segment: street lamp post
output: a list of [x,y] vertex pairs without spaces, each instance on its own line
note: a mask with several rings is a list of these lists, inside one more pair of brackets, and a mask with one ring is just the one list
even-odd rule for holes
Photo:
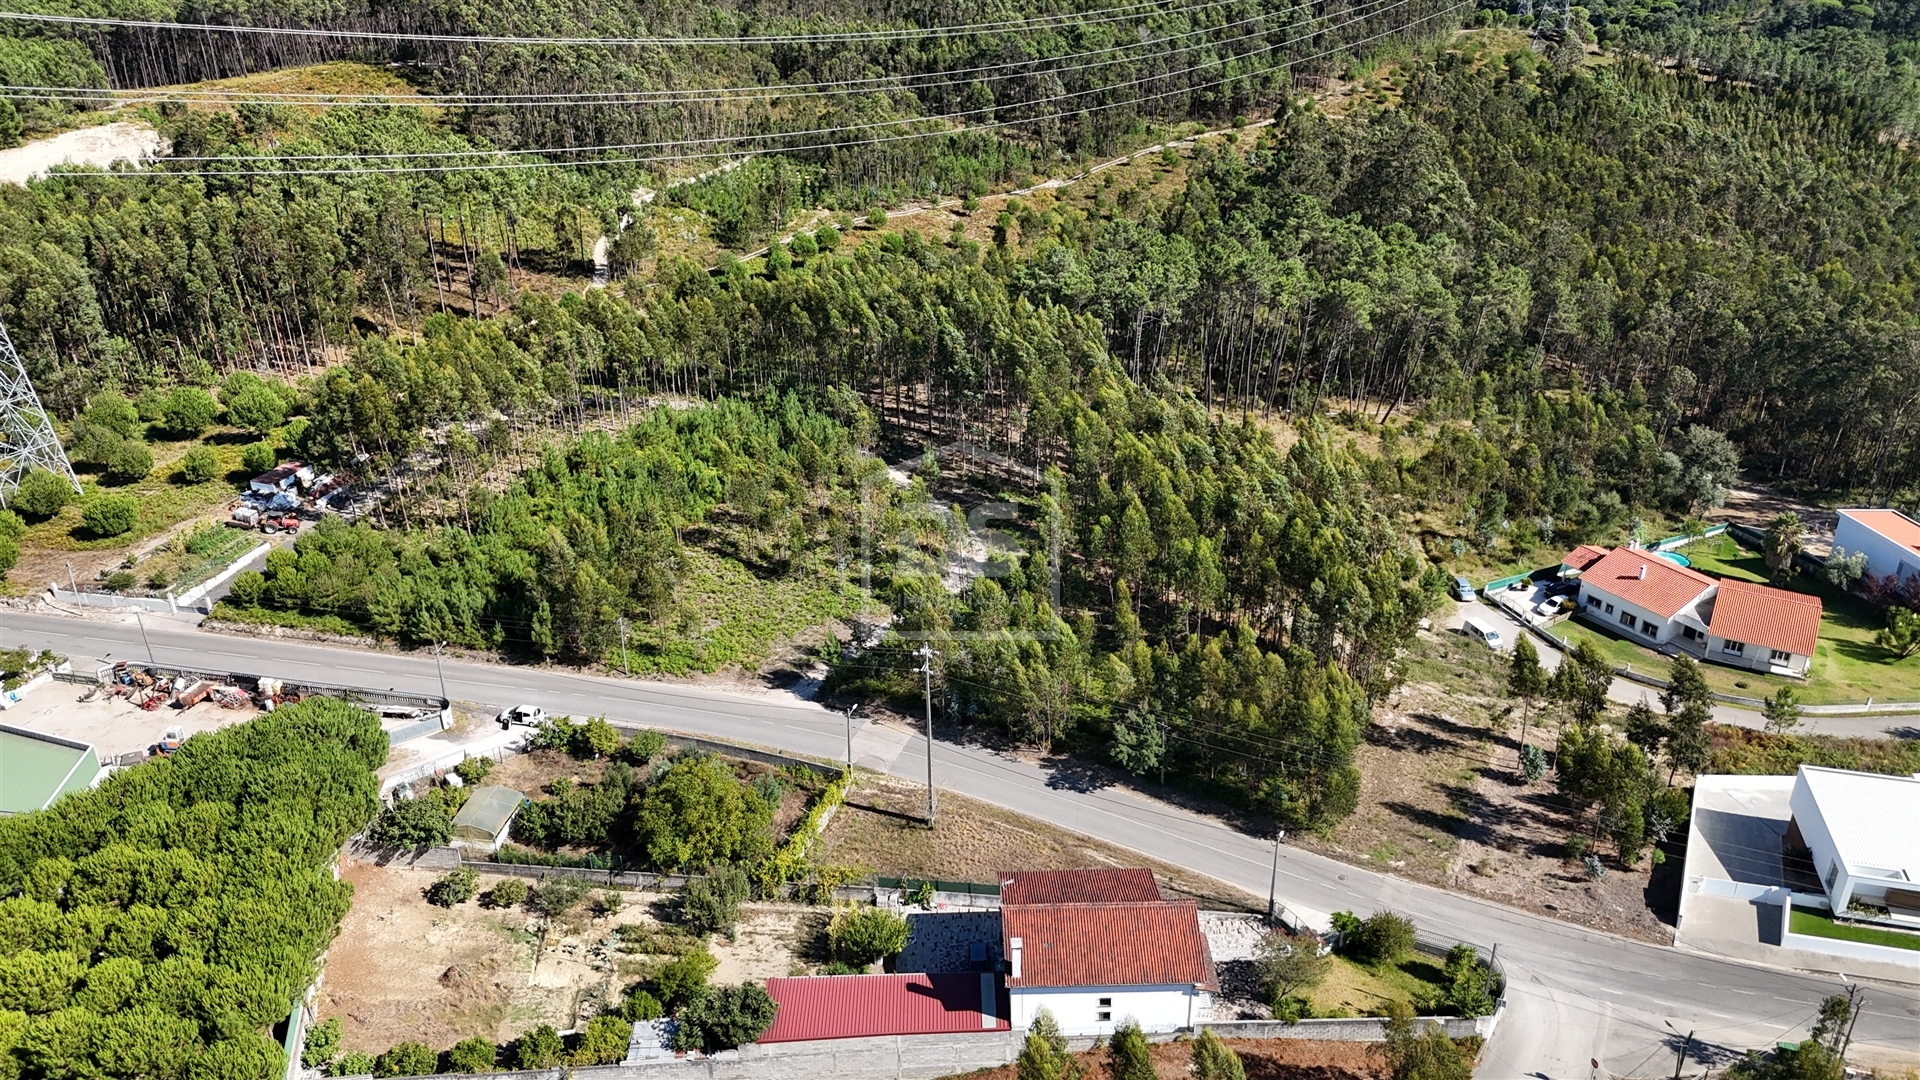
[[857,702],[846,710],[846,772],[850,777],[853,763],[852,746],[852,722],[854,714],[859,706]]
[[920,672],[924,675],[927,770],[927,818],[930,829],[934,823],[936,810],[933,777],[933,751],[934,747],[931,704],[931,659],[935,655],[930,646],[924,644],[914,653],[924,661]]
[[443,700],[451,704],[451,700],[447,690],[441,658],[441,652],[445,642],[438,641],[434,642],[434,655],[439,682]]

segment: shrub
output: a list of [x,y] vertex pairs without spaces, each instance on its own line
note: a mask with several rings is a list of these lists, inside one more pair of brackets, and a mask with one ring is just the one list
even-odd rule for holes
[[1319,941],[1309,936],[1295,937],[1276,931],[1262,939],[1256,951],[1256,963],[1269,999],[1278,1002],[1313,989],[1324,981],[1332,966],[1331,958],[1321,952]]
[[337,1077],[350,1076],[362,1076],[370,1074],[375,1070],[376,1061],[372,1055],[358,1051],[351,1051],[344,1054],[333,1062],[327,1070],[329,1076]]
[[222,393],[229,421],[235,425],[260,433],[265,433],[279,426],[285,419],[286,403],[273,388],[256,379],[233,394]]
[[768,806],[770,811],[777,810],[786,790],[786,784],[777,773],[763,773],[753,778],[750,786],[755,796]]
[[841,239],[840,231],[830,224],[822,227],[815,232],[814,237],[816,245],[820,251],[829,253],[835,250],[839,246]]
[[683,912],[690,926],[700,933],[723,933],[731,935],[737,923],[739,904],[749,896],[749,882],[745,871],[731,867],[720,867],[703,877],[695,878],[688,883],[682,898]]
[[681,1013],[676,1042],[682,1048],[691,1049],[697,1047],[709,1052],[733,1048],[755,1041],[773,1024],[778,1006],[761,983],[748,982],[736,986],[719,988],[701,998]]
[[876,205],[869,209],[865,218],[866,222],[870,227],[877,228],[883,227],[888,222],[888,214],[883,207]]
[[142,420],[136,406],[118,393],[104,392],[95,396],[89,401],[82,418],[88,425],[114,433],[124,439],[133,439],[139,437]]
[[1151,1061],[1149,1044],[1138,1023],[1130,1017],[1121,1021],[1115,1030],[1108,1048],[1108,1071],[1113,1080],[1157,1080],[1157,1073]]
[[594,759],[611,756],[620,747],[620,735],[604,718],[591,718],[583,725],[574,726],[570,732],[569,751],[576,757]]
[[273,469],[278,461],[278,455],[272,444],[263,441],[249,444],[242,449],[241,462],[243,469],[251,475],[257,475]]
[[514,1065],[521,1070],[553,1068],[561,1064],[565,1054],[564,1042],[552,1025],[542,1024],[524,1033],[515,1043],[513,1054]]
[[1454,946],[1449,952],[1444,968],[1445,980],[1437,997],[1430,1005],[1435,1011],[1448,1010],[1466,1018],[1487,1015],[1493,1011],[1494,1004],[1488,991],[1490,975],[1488,967],[1480,960],[1476,951],[1472,946],[1462,943]]
[[77,497],[74,487],[68,480],[43,469],[35,468],[22,478],[9,506],[28,518],[47,519],[56,515]]
[[640,847],[657,867],[670,872],[684,867],[757,862],[771,851],[770,813],[764,804],[748,795],[725,764],[714,759],[692,758],[675,763],[644,795],[636,816],[635,833]]
[[622,1002],[618,1012],[623,1019],[633,1022],[655,1020],[665,1015],[665,1009],[661,1002],[649,990],[641,989],[628,995]]
[[450,836],[452,814],[441,799],[429,797],[398,800],[380,814],[368,831],[367,838],[373,846],[387,848],[414,848],[445,844]]
[[530,890],[529,905],[549,918],[562,915],[578,906],[585,898],[588,888],[582,881],[569,877],[556,877],[541,883]]
[[483,782],[494,766],[494,760],[486,757],[469,757],[455,766],[454,771],[467,785],[479,785]]
[[17,540],[23,535],[26,529],[26,524],[23,518],[16,512],[10,509],[0,509],[0,539]]
[[618,1063],[627,1056],[631,1039],[631,1023],[613,1015],[601,1015],[591,1019],[569,1060],[575,1065],[600,1065]]
[[392,1047],[377,1057],[372,1071],[376,1077],[394,1077],[428,1075],[436,1073],[438,1064],[438,1054],[423,1044],[415,1042],[403,1042]]
[[1520,761],[1523,780],[1527,783],[1538,782],[1546,772],[1547,760],[1545,752],[1538,746],[1527,744],[1520,749]]
[[1342,931],[1341,951],[1360,962],[1389,964],[1397,962],[1413,950],[1415,930],[1412,920],[1384,909],[1358,921],[1348,912],[1346,925],[1336,924]]
[[1196,1080],[1246,1080],[1246,1073],[1243,1065],[1235,1052],[1224,1044],[1211,1029],[1203,1029],[1200,1035],[1194,1042],[1192,1053],[1192,1074]]
[[153,469],[154,461],[152,453],[144,443],[137,440],[121,439],[108,453],[106,463],[106,478],[114,484],[129,484],[145,478]]
[[19,555],[19,548],[17,540],[9,537],[0,536],[0,575],[7,573],[17,564]]
[[520,904],[526,900],[529,890],[524,881],[510,878],[496,883],[489,891],[486,898],[486,903],[489,907],[503,909],[511,908]]
[[264,594],[266,583],[264,575],[257,571],[247,570],[235,575],[230,581],[227,599],[238,605],[245,607],[257,606]]
[[856,965],[869,965],[880,958],[897,954],[904,948],[908,937],[908,924],[904,918],[888,910],[872,906],[852,906],[837,910],[829,925],[828,935],[831,948],[837,958]]
[[664,966],[657,974],[654,980],[660,999],[669,1011],[677,1011],[706,993],[706,981],[717,966],[717,960],[704,947],[689,952]]
[[169,432],[184,438],[197,437],[209,427],[217,414],[217,406],[213,398],[206,390],[191,386],[182,386],[174,389],[166,398],[161,410],[161,418]]
[[659,732],[649,729],[642,729],[634,734],[621,748],[620,755],[623,759],[636,766],[645,766],[667,749],[667,738]]
[[477,892],[478,874],[472,867],[460,867],[437,880],[425,890],[425,899],[434,905],[449,908],[470,901]]
[[179,474],[183,482],[190,484],[204,483],[214,479],[220,474],[220,464],[218,454],[212,447],[202,444],[190,448],[180,462]]
[[123,535],[132,530],[138,522],[141,502],[133,495],[121,493],[96,495],[86,503],[82,511],[82,520],[85,527],[96,537],[113,537]]
[[337,1016],[307,1028],[302,1054],[302,1064],[308,1068],[321,1068],[333,1060],[339,1051],[341,1024]]
[[449,1071],[468,1074],[489,1073],[495,1070],[498,1051],[490,1041],[478,1036],[459,1041],[447,1053]]

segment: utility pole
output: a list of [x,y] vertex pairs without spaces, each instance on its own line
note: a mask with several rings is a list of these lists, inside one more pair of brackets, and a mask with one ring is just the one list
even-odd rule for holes
[[141,635],[149,656],[149,666],[153,667],[157,664],[150,641],[145,630],[142,610],[137,604],[135,608],[136,620],[140,629]]
[[69,574],[70,591],[77,595],[78,591],[74,571],[71,562],[69,561],[65,563]]
[[441,658],[441,651],[445,642],[437,641],[434,644],[434,655],[439,682],[443,700],[447,701],[450,707],[451,700],[447,690]]
[[1695,1031],[1689,1031],[1677,1058],[1674,1076],[1674,1080],[1680,1080],[1681,1072],[1694,1037]]
[[30,380],[25,363],[13,346],[4,326],[0,324],[0,506],[10,505],[22,479],[35,469],[44,469],[65,482],[78,495],[81,489],[55,431]]
[[846,710],[846,773],[851,776],[853,760],[852,753],[852,723],[854,714],[859,706],[857,702]]
[[922,658],[923,665],[920,670],[924,677],[925,701],[927,776],[927,820],[930,828],[934,825],[936,808],[933,778],[933,756],[934,744],[931,705],[931,660],[935,654],[929,645],[924,644],[913,654]]
[[1270,926],[1277,922],[1277,878],[1280,847],[1285,834],[1284,830],[1278,830],[1274,843],[1268,914],[1268,922]]
[[1487,976],[1486,991],[1488,998],[1492,997],[1497,965],[1498,942],[1493,945],[1487,967]]
[[627,648],[627,620],[622,616],[619,620],[619,625],[621,636],[621,646],[623,669],[627,676],[631,678],[631,672]]
[[1844,1064],[1845,1055],[1850,1044],[1852,1032],[1857,1022],[1860,1009],[1864,1002],[1857,999],[1860,987],[1856,984],[1849,983],[1849,1006],[1850,1014],[1847,1030],[1837,1055]]

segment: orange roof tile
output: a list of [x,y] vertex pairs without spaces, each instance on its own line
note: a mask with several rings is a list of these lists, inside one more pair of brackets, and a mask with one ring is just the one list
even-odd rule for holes
[[1720,583],[1709,627],[1714,636],[1811,657],[1816,646],[1823,603],[1816,597],[1724,578]]
[[1920,522],[1916,522],[1897,510],[1889,509],[1845,509],[1840,511],[1841,515],[1855,520],[1875,533],[1910,551],[1920,552]]
[[1689,568],[1682,567],[1647,550],[1641,549],[1615,548],[1581,574],[1582,587],[1594,587],[1629,603],[1671,618],[1715,584],[1715,580]]
[[1077,870],[1000,872],[1001,905],[1123,902],[1157,901],[1162,898],[1151,871],[1143,868]]
[[1606,549],[1592,545],[1582,544],[1571,551],[1561,560],[1561,565],[1580,571],[1584,571],[1596,563],[1608,553]]
[[1200,929],[1193,900],[1145,902],[1020,905],[1002,908],[1003,954],[1011,960],[1013,938],[1022,942],[1019,978],[1008,976],[1008,987],[1047,987],[1169,985],[1198,985],[1209,990],[1217,987],[1210,951]]

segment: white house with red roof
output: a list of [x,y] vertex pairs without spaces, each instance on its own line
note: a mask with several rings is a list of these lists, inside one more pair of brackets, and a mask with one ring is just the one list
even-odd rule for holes
[[1893,577],[1902,581],[1920,572],[1920,524],[1896,509],[1840,509],[1834,533],[1834,546],[1850,552],[1866,553],[1869,573],[1872,577]]
[[[1774,674],[1804,678],[1817,642],[1822,605],[1816,597],[1730,579],[1716,579],[1640,548],[1617,548],[1590,562],[1580,573],[1580,612],[1586,619],[1651,648],[1672,646],[1703,660]],[[1576,549],[1562,565],[1574,566],[1592,556]]]
[[1148,1032],[1176,1031],[1212,1019],[1212,1000],[1217,984],[1213,963],[1194,902],[1162,899],[1149,870],[1030,872],[1002,875],[1002,941],[1009,1009],[1014,1028],[1029,1028],[1041,1007],[1050,1011],[1066,1035],[1110,1035],[1119,1023],[1130,1018]]

